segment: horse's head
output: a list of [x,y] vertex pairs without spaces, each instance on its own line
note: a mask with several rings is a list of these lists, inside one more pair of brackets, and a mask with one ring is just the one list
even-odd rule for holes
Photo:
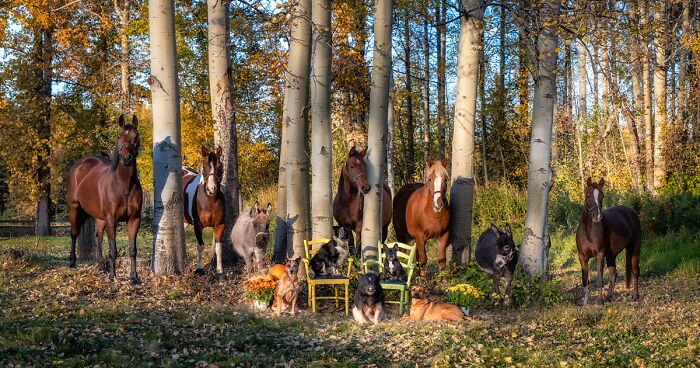
[[430,158],[426,163],[426,167],[428,167],[426,174],[425,184],[431,195],[434,212],[441,212],[446,202],[446,196],[447,184],[449,177],[446,167],[446,159],[442,159],[434,162]]
[[119,118],[118,122],[120,129],[117,139],[115,150],[116,155],[118,155],[119,162],[126,166],[130,165],[135,162],[140,146],[140,137],[137,130],[138,122],[137,116],[133,114],[132,123],[126,125],[123,113]]
[[223,165],[221,160],[222,152],[222,148],[217,146],[216,152],[209,152],[203,145],[201,151],[203,160],[202,169],[202,175],[205,182],[205,189],[207,196],[212,197],[218,193],[223,175]]
[[272,205],[268,202],[267,208],[263,210],[259,209],[257,200],[251,210],[250,208],[249,215],[253,221],[253,229],[255,232],[255,242],[256,246],[264,249],[266,248],[269,236],[269,216],[272,211]]
[[587,178],[587,185],[584,192],[584,202],[586,213],[587,215],[591,216],[593,223],[600,223],[602,216],[602,210],[604,194],[602,189],[605,183],[605,181],[602,177],[598,183],[592,182],[591,177]]
[[370,186],[367,177],[366,163],[364,157],[366,149],[359,151],[353,146],[349,152],[344,166],[342,172],[345,178],[351,182],[354,187],[364,194],[367,194],[370,190]]

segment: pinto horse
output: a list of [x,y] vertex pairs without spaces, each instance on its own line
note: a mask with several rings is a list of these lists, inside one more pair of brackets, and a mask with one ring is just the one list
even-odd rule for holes
[[428,168],[424,183],[414,183],[405,185],[397,192],[393,205],[394,210],[393,219],[398,242],[407,243],[415,239],[417,246],[419,264],[423,270],[427,262],[425,246],[428,239],[437,238],[438,242],[438,257],[440,270],[446,267],[446,249],[449,238],[450,207],[446,197],[447,183],[449,179],[445,159],[433,162],[432,158],[426,163]]
[[624,248],[626,251],[626,267],[625,278],[626,286],[629,290],[631,280],[633,284],[632,300],[637,301],[639,297],[638,288],[640,246],[641,242],[641,227],[639,219],[635,212],[626,206],[616,206],[602,210],[604,194],[602,189],[605,183],[603,178],[597,183],[593,183],[589,176],[584,193],[584,206],[576,235],[576,240],[578,256],[582,269],[582,284],[584,292],[583,304],[588,303],[589,273],[589,259],[595,258],[597,265],[597,287],[602,288],[603,264],[603,258],[605,258],[610,277],[609,288],[607,298],[611,298],[614,291],[617,273],[616,268],[616,257]]
[[221,241],[225,227],[224,220],[225,198],[220,186],[223,175],[223,165],[221,160],[222,148],[218,146],[215,153],[209,151],[203,146],[201,151],[203,163],[199,172],[187,167],[182,168],[183,177],[184,219],[186,225],[193,225],[197,243],[198,256],[196,274],[203,274],[202,263],[202,254],[204,246],[202,235],[202,230],[207,227],[212,227],[214,231],[214,249],[216,257],[216,269],[219,279],[223,278],[222,247]]
[[137,174],[136,159],[140,145],[140,138],[137,130],[138,120],[134,114],[131,124],[126,124],[122,114],[118,122],[120,129],[115,147],[110,161],[102,157],[91,156],[80,159],[73,164],[69,171],[67,183],[67,200],[69,211],[71,242],[70,267],[75,267],[76,259],[75,248],[78,235],[87,216],[95,218],[95,236],[98,249],[98,262],[102,265],[102,234],[106,230],[109,242],[109,253],[110,259],[109,280],[113,281],[115,274],[115,267],[117,251],[115,234],[117,222],[127,222],[131,261],[131,284],[140,284],[136,269],[136,237],[141,222],[142,190]]
[[[366,150],[358,151],[353,146],[348,154],[339,179],[337,190],[333,203],[333,215],[335,219],[340,226],[354,230],[357,236],[356,247],[356,253],[361,243],[361,238],[363,215],[363,207],[364,201],[362,195],[369,193],[370,187],[366,173],[366,165],[364,157]],[[391,193],[390,189],[385,182],[383,188],[384,190],[382,200],[382,241],[385,241],[388,235],[388,226],[391,220],[392,212]]]

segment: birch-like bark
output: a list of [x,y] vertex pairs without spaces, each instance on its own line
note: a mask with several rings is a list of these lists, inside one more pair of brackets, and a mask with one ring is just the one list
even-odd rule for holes
[[173,0],[149,0],[149,24],[151,67],[151,75],[149,80],[152,96],[154,200],[152,270],[157,274],[180,274],[184,271],[187,258],[184,238],[181,157],[181,140],[180,109],[174,24],[175,12]]
[[641,31],[643,36],[640,44],[641,48],[640,53],[640,57],[642,65],[642,79],[644,119],[645,165],[646,190],[653,193],[654,189],[653,182],[654,178],[653,171],[653,144],[654,134],[653,130],[652,101],[651,68],[651,57],[648,46],[649,40],[648,33],[650,29],[647,12],[644,0],[636,0],[640,14]]
[[406,100],[406,117],[407,121],[405,130],[407,137],[405,144],[407,145],[407,155],[406,180],[409,182],[413,182],[413,176],[415,169],[415,154],[414,131],[413,108],[412,78],[411,51],[411,47],[410,16],[407,8],[404,21],[405,51],[404,57],[405,71],[405,81],[407,93]]
[[578,123],[575,129],[575,136],[577,143],[577,151],[578,165],[581,187],[581,189],[585,188],[584,170],[583,161],[583,145],[581,133],[587,121],[587,75],[586,66],[587,60],[585,43],[579,42],[578,49]]
[[661,180],[663,179],[665,166],[662,148],[664,141],[664,132],[666,128],[667,120],[666,95],[667,91],[666,86],[666,36],[665,6],[659,3],[660,9],[653,9],[655,30],[653,40],[655,53],[654,74],[654,135],[653,158],[653,193],[657,193],[661,185]]
[[[424,155],[423,162],[427,162],[431,154],[430,141],[430,53],[429,30],[428,24],[429,20],[429,15],[428,8],[426,5],[424,8],[424,20],[423,18],[424,28],[423,40],[424,46],[424,77],[423,116],[424,121],[423,134]],[[427,166],[423,172],[427,172]]]
[[286,216],[288,233],[287,237],[288,253],[291,248],[295,258],[303,255],[303,241],[308,238],[310,228],[309,207],[309,158],[307,136],[308,125],[307,112],[309,85],[311,34],[310,18],[311,14],[311,0],[295,0],[291,16],[291,36],[286,81],[287,107],[287,118],[285,122],[287,131],[286,173],[287,177],[287,211]]
[[394,146],[394,120],[395,108],[394,110],[395,92],[393,73],[390,79],[390,85],[387,118],[387,183],[389,186],[393,199],[395,192],[395,170],[394,153],[395,155]]
[[370,104],[368,128],[368,143],[366,156],[367,176],[371,190],[364,197],[363,223],[362,234],[362,257],[364,261],[377,258],[377,243],[382,240],[382,209],[384,174],[387,121],[391,69],[392,29],[393,18],[392,14],[393,0],[378,0],[376,4],[374,30],[374,48],[370,95]]
[[555,101],[554,97],[556,85],[557,51],[558,38],[554,24],[559,12],[559,0],[548,0],[543,3],[538,11],[538,21],[545,24],[538,31],[536,45],[536,54],[532,58],[535,64],[535,86],[533,106],[532,130],[528,172],[528,193],[526,217],[520,256],[520,263],[525,271],[531,275],[539,275],[546,277],[548,257],[547,257],[549,241],[547,227],[547,214],[549,194],[552,183],[551,153],[553,116]]
[[312,238],[331,238],[333,222],[332,203],[332,135],[330,102],[331,86],[331,7],[330,0],[313,0],[312,12],[313,34],[313,65],[311,79],[312,143],[311,147],[312,175]]
[[120,56],[119,61],[121,76],[121,94],[120,99],[121,109],[123,114],[129,114],[131,110],[130,75],[130,56],[129,39],[127,30],[130,14],[130,0],[121,0],[121,6],[119,5],[118,0],[114,0],[114,4],[119,22]]
[[479,74],[479,60],[484,22],[483,18],[485,9],[484,1],[477,0],[462,0],[462,9],[467,10],[469,15],[462,14],[460,21],[460,31],[458,47],[458,60],[454,118],[451,174],[452,178],[450,200],[450,242],[452,246],[452,258],[454,262],[468,263],[471,258],[473,196],[474,186],[474,135],[476,108]]
[[287,112],[286,108],[288,95],[285,93],[282,106],[282,121],[280,129],[280,157],[278,167],[277,198],[275,233],[275,238],[273,256],[273,261],[278,264],[284,264],[285,257],[291,257],[293,253],[293,249],[287,247],[287,225],[286,221],[287,201],[287,183],[286,165],[285,161],[287,156],[287,139],[286,128]]
[[446,40],[446,29],[445,25],[446,19],[446,10],[447,6],[444,0],[437,0],[438,11],[440,15],[436,34],[437,75],[437,84],[438,90],[437,94],[438,102],[438,123],[437,136],[439,148],[439,153],[443,158],[446,154],[446,134],[447,118],[446,105],[445,82]]
[[[214,244],[212,255],[212,265],[217,265],[217,272],[224,268],[230,268],[234,266],[236,256],[230,239],[233,226],[239,214],[239,193],[236,126],[230,75],[230,59],[228,49],[229,19],[228,12],[229,0],[207,0],[208,12],[208,51],[209,83],[214,132],[214,143],[216,147],[221,147],[223,154],[221,158],[224,169],[222,180],[222,190],[224,194],[225,202],[224,211],[225,229],[221,244]],[[219,266],[216,254],[221,254],[222,261]]]

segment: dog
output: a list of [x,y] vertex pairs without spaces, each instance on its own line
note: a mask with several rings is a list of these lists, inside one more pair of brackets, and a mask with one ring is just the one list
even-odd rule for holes
[[275,289],[273,303],[271,308],[274,314],[279,316],[284,313],[289,313],[294,316],[297,312],[297,300],[300,283],[296,274],[284,273],[280,279],[276,281],[277,285]]
[[388,248],[386,244],[382,244],[383,250],[385,255],[383,271],[383,279],[389,281],[407,281],[407,275],[398,257],[398,253],[399,247],[396,245],[390,249]]
[[325,276],[338,275],[339,273],[338,269],[347,256],[347,251],[341,247],[335,239],[331,239],[330,241],[322,245],[320,249],[316,253],[309,262],[309,277],[314,278],[321,276]]
[[384,294],[380,284],[380,278],[378,274],[374,273],[368,273],[361,276],[358,281],[359,283],[353,301],[353,307],[352,309],[353,317],[359,324],[371,323],[376,324],[385,317],[384,308]]
[[[514,243],[510,226],[506,223],[505,232],[501,231],[492,223],[489,229],[483,232],[478,239],[475,254],[476,261],[482,270],[492,276],[494,284],[493,288],[495,293],[505,297],[506,302],[509,302],[512,278],[515,271],[518,259],[518,253]],[[501,276],[505,278],[505,295],[501,294],[499,289]]]
[[402,318],[404,320],[419,320],[434,321],[438,320],[457,321],[467,320],[467,317],[462,309],[454,304],[433,302],[429,298],[429,294],[428,289],[423,286],[417,285],[413,285],[410,289],[412,301],[411,302],[410,315]]
[[281,279],[285,275],[297,275],[298,269],[301,258],[291,259],[285,258],[285,265],[279,264],[274,265],[268,270],[267,275],[269,276],[276,282]]
[[349,253],[349,246],[351,238],[350,230],[344,227],[340,226],[333,226],[333,239],[336,243],[339,248],[340,255],[336,264],[340,267],[343,263],[344,264],[346,260]]

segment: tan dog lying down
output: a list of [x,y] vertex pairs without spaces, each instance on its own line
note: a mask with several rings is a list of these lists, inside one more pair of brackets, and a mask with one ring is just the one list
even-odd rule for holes
[[410,311],[410,316],[404,317],[401,319],[408,320],[442,320],[457,321],[466,320],[467,318],[461,308],[455,305],[447,303],[439,303],[430,301],[427,288],[419,285],[414,285],[410,287],[412,301]]

